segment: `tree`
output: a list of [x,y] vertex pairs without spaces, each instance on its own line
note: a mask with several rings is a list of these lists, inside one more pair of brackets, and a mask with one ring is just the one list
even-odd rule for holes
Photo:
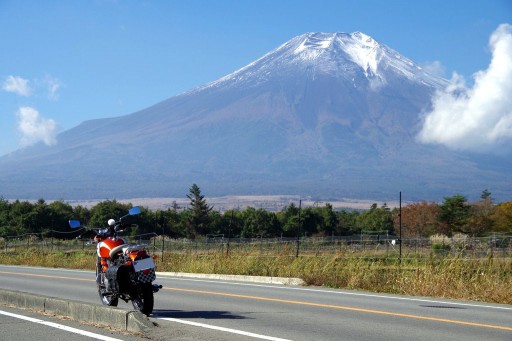
[[490,196],[490,192],[484,192],[481,197],[481,200],[471,205],[470,210],[470,216],[466,225],[465,230],[469,234],[478,236],[482,236],[493,230],[493,226],[494,222],[492,217],[495,207],[493,200]]
[[115,200],[112,201],[108,200],[99,203],[92,207],[91,210],[90,226],[95,228],[99,228],[106,227],[109,219],[114,219],[117,221],[119,218],[128,214],[128,210],[133,206],[130,204],[124,204],[120,203]]
[[33,206],[30,202],[26,201],[22,201],[16,200],[11,205],[11,231],[13,230],[19,235],[32,232],[32,229],[35,225],[35,216],[32,211]]
[[301,219],[302,221],[300,234],[303,235],[310,236],[318,233],[319,228],[322,224],[322,218],[318,208],[308,207],[303,209],[301,213]]
[[442,231],[445,235],[451,236],[455,233],[459,232],[463,233],[466,232],[464,228],[468,222],[470,217],[470,207],[465,196],[458,194],[451,197],[445,197],[443,202],[440,206],[440,213],[439,217],[440,221],[444,226],[443,227],[444,231]]
[[223,213],[222,220],[222,233],[227,237],[232,238],[237,236],[241,236],[244,223],[243,215],[244,217],[244,212],[237,209],[231,209]]
[[[438,232],[439,224],[438,220],[439,210],[438,203],[422,201],[422,202],[410,204],[402,208],[402,238],[423,237],[427,237]],[[393,219],[395,231],[395,234],[399,235],[399,225],[400,217],[396,213]]]
[[357,221],[358,224],[362,230],[371,231],[384,231],[393,232],[393,227],[392,215],[386,204],[379,208],[378,208],[376,203],[374,203],[369,210],[365,211],[358,216]]
[[[50,220],[50,224],[48,227],[53,230],[64,232],[69,232],[68,221],[73,218],[74,213],[72,206],[66,203],[61,200],[55,201],[48,205],[49,216]],[[56,236],[61,237],[58,233]]]
[[512,202],[505,202],[498,205],[494,211],[492,215],[492,219],[494,223],[494,227],[493,232],[512,233]]
[[341,235],[352,235],[350,234],[360,233],[360,230],[357,225],[357,220],[360,214],[359,212],[354,210],[350,211],[342,210],[337,213],[337,224],[335,228],[336,234]]
[[11,225],[11,205],[7,200],[2,197],[0,197],[0,236],[4,237],[7,236],[14,234],[13,231],[14,229]]
[[208,205],[204,197],[201,193],[200,188],[194,183],[189,190],[191,192],[187,196],[190,200],[190,208],[188,211],[188,225],[187,238],[195,238],[197,234],[203,235],[207,234],[207,231],[210,219],[209,218],[209,213],[213,208]]
[[256,209],[252,207],[247,207],[242,213],[242,220],[243,224],[241,234],[241,236],[246,238],[263,237],[271,237],[276,235],[279,229],[279,223],[277,219],[275,214],[267,211],[263,209]]
[[325,206],[318,208],[319,213],[321,220],[321,224],[316,228],[321,235],[328,236],[334,233],[338,224],[338,219],[336,214],[333,209],[333,207],[330,203],[326,203]]
[[492,201],[493,201],[491,197],[491,192],[486,189],[482,191],[481,198],[482,200],[486,200],[488,199]]
[[46,230],[50,229],[51,225],[51,220],[48,208],[46,203],[44,199],[39,199],[32,207],[33,223],[31,232],[39,233],[43,232],[43,229]]
[[299,208],[293,203],[289,204],[291,205],[284,207],[279,213],[278,211],[277,217],[282,227],[282,230],[285,236],[290,237],[296,237],[299,229]]
[[91,218],[91,212],[88,208],[81,205],[76,205],[73,210],[72,219],[74,219],[79,220],[82,224],[83,225],[88,226]]
[[185,237],[185,224],[183,218],[183,214],[179,212],[180,207],[174,201],[173,204],[167,211],[163,212],[163,216],[165,221],[164,226],[164,234],[167,234],[175,238],[181,237]]

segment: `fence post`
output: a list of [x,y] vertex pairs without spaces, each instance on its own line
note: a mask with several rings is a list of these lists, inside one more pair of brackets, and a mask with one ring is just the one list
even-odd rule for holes
[[162,251],[161,260],[163,261],[164,256],[165,244],[165,235],[162,235]]

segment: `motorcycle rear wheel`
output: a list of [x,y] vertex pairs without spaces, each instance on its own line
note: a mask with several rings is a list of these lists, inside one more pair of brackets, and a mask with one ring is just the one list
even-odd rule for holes
[[132,299],[132,304],[134,308],[139,311],[148,316],[152,313],[154,304],[153,287],[151,283],[144,283],[139,285],[137,289],[137,293]]

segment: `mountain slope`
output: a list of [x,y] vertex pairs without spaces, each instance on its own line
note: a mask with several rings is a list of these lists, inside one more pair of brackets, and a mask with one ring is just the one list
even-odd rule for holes
[[447,85],[447,81],[428,74],[413,62],[388,47],[361,33],[308,33],[294,38],[249,65],[218,80],[171,98],[139,112],[120,117],[88,121],[59,135],[57,145],[50,147],[39,145],[0,158],[0,194],[5,197],[82,199],[87,198],[125,198],[147,196],[183,196],[194,181],[210,195],[241,194],[299,194],[322,198],[343,197],[385,199],[395,197],[398,191],[407,191],[410,197],[429,199],[466,191],[470,188],[477,193],[486,188],[499,195],[495,190],[512,182],[502,163],[481,163],[466,155],[454,153],[444,148],[420,145],[414,140],[420,124],[420,114],[429,108],[431,95]]

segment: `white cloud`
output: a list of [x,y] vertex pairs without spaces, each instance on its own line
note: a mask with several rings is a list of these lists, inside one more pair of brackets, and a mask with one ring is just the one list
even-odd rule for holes
[[23,96],[27,97],[31,95],[31,90],[28,84],[30,82],[29,81],[20,77],[9,75],[11,76],[7,76],[2,85],[2,89],[5,91],[17,94],[21,96]]
[[[2,84],[2,90],[20,95],[26,97],[31,96],[35,91],[35,94],[39,93],[43,91],[47,92],[48,99],[53,100],[58,100],[59,96],[58,92],[62,85],[61,81],[58,79],[49,75],[45,75],[43,79],[35,79],[31,81],[22,78],[22,77],[12,76],[7,76]],[[31,83],[32,87],[28,85]]]
[[51,100],[58,100],[59,96],[57,91],[61,88],[62,84],[57,78],[52,77],[48,75],[46,75],[43,81],[47,88],[48,92],[48,98]]
[[492,53],[492,58],[488,69],[474,74],[474,84],[472,88],[466,86],[464,79],[456,74],[452,78],[450,86],[443,92],[437,93],[433,99],[433,110],[425,115],[422,129],[418,135],[418,140],[423,143],[442,144],[452,149],[482,152],[507,148],[512,140],[512,24],[501,24],[491,36],[489,42]]
[[31,107],[21,107],[16,114],[18,119],[18,130],[22,135],[20,142],[21,146],[24,147],[31,145],[42,140],[47,145],[52,145],[56,143],[57,124],[54,120],[41,117],[38,111]]

